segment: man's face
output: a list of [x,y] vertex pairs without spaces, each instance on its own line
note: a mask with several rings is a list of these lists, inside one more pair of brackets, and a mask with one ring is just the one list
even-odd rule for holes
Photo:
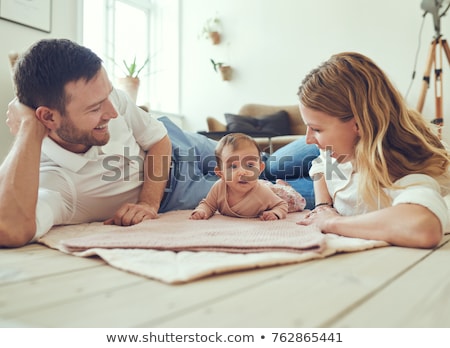
[[54,131],[50,133],[50,137],[60,145],[70,151],[80,153],[85,152],[92,146],[101,146],[106,144],[109,140],[110,136],[108,126],[109,120],[118,116],[117,112],[109,99],[112,88],[112,86],[103,67],[88,83],[83,79],[66,84],[65,91],[67,97],[66,110],[66,115],[58,117],[59,125]]

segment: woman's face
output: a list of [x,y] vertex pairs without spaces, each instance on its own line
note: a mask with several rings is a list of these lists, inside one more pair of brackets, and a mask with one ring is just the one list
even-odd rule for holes
[[346,162],[351,161],[354,157],[355,146],[358,140],[359,136],[358,126],[353,118],[345,122],[340,118],[332,116],[329,114],[306,107],[300,104],[300,111],[304,122],[307,126],[306,139],[306,143],[311,144],[316,144],[320,149],[329,151],[331,157],[335,158],[339,162]]

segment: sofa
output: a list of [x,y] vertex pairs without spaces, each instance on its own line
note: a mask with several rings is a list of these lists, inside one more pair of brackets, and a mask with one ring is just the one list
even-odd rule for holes
[[[266,123],[265,127],[274,128],[280,124],[279,120],[280,112],[287,115],[287,128],[285,134],[281,135],[267,136],[258,137],[253,135],[261,150],[270,153],[276,150],[306,134],[306,126],[301,117],[298,105],[291,105],[279,106],[259,104],[246,104],[242,106],[237,114],[225,114],[225,118],[229,119],[235,116],[243,116],[247,118],[254,118]],[[230,129],[230,123],[225,124],[210,115],[207,119],[208,132],[216,132],[239,131],[247,133],[245,129],[240,131],[238,128]],[[272,117],[274,121],[273,125],[269,123]]]

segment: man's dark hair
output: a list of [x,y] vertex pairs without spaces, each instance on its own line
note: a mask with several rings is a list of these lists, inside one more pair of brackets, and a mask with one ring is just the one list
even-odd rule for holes
[[14,79],[16,94],[20,102],[35,109],[40,106],[45,106],[57,109],[61,114],[65,114],[66,97],[64,88],[67,83],[84,79],[88,81],[94,77],[102,67],[102,60],[93,52],[89,49],[67,39],[45,39],[39,41],[30,47],[18,61],[15,66],[14,71]]

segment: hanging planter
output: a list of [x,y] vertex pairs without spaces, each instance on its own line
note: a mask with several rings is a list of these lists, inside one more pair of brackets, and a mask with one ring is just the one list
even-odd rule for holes
[[221,40],[221,36],[220,32],[221,26],[220,20],[216,17],[212,18],[210,18],[204,23],[200,36],[204,36],[203,37],[210,40],[213,45],[217,45],[220,44]]
[[226,81],[230,81],[232,77],[232,70],[231,66],[225,65],[221,65],[219,68],[222,78],[222,80]]
[[216,31],[213,31],[209,33],[209,36],[213,45],[217,45],[221,42],[221,38],[220,33]]
[[216,62],[212,59],[210,59],[211,62],[215,71],[221,73],[222,80],[227,81],[231,80],[232,76],[232,67],[221,62]]

